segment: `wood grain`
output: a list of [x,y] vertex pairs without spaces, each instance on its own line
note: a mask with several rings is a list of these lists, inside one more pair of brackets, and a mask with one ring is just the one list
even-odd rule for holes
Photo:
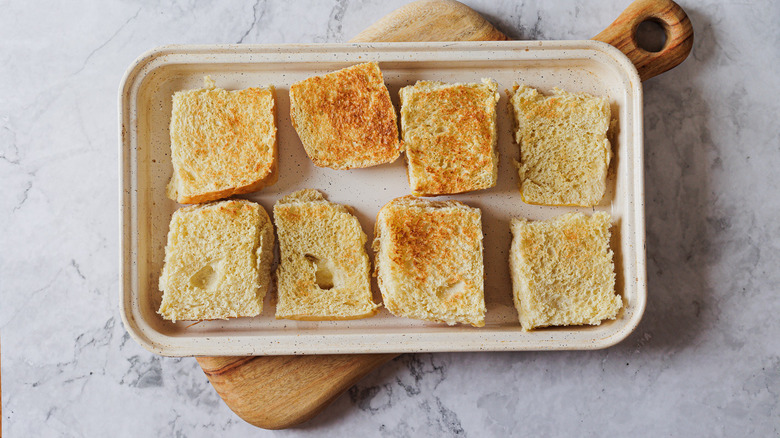
[[489,23],[478,13],[462,3],[451,0],[419,0],[408,4],[384,17],[354,37],[350,42],[422,42],[445,41],[494,41],[507,40],[508,38]]
[[[690,21],[683,9],[672,0],[637,0],[631,4],[611,25],[597,35],[593,39],[611,44],[622,51],[630,59],[637,69],[642,81],[652,78],[675,67],[687,58],[693,46],[693,29]],[[666,42],[663,48],[657,52],[648,52],[637,45],[636,34],[639,24],[647,20],[655,21],[663,27],[666,33]]]
[[[218,393],[229,407],[245,421],[265,429],[279,429],[291,427],[313,418],[340,395],[372,370],[397,356],[396,354],[365,354],[357,355],[227,357],[201,357],[197,360]],[[670,0],[637,0],[624,11],[615,22],[594,38],[613,45],[625,53],[637,67],[641,78],[645,80],[670,69],[682,62],[691,50],[693,38],[690,22],[682,9]],[[449,0],[421,0],[409,4],[388,15],[356,36],[351,42],[392,41],[473,41],[506,40],[506,36],[491,25],[477,13],[463,4]],[[656,20],[667,29],[667,43],[659,53],[646,52],[637,46],[635,36],[638,24],[647,19]]]
[[371,354],[365,355],[276,356],[254,357],[201,357],[197,360],[213,386],[230,408],[245,421],[264,429],[282,429],[304,422],[312,418],[365,375],[397,355],[393,354]]

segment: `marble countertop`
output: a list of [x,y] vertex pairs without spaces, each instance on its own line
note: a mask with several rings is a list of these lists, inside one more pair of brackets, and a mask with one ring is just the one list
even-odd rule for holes
[[[365,436],[573,436],[775,436],[780,434],[780,192],[780,83],[776,71],[780,63],[780,5],[769,0],[751,2],[681,1],[695,27],[695,45],[691,57],[676,69],[644,83],[648,287],[648,307],[639,328],[621,344],[599,351],[403,355],[366,377],[313,420],[296,429],[274,432],[254,428],[233,414],[216,394],[193,358],[164,358],[147,352],[128,337],[119,317],[117,87],[126,67],[142,52],[163,44],[344,42],[368,25],[406,2],[402,0],[270,2],[149,2],[79,2],[5,2],[0,19],[0,177],[5,193],[0,199],[0,336],[2,343],[2,426],[6,436],[186,436],[345,435],[358,430]],[[629,0],[466,1],[514,39],[584,39],[594,36],[628,5]]]

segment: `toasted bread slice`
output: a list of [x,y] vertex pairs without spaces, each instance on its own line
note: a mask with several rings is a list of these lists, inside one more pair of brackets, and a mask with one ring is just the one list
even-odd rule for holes
[[280,246],[281,260],[276,272],[278,290],[277,319],[315,320],[346,320],[370,317],[377,313],[379,306],[373,302],[370,284],[370,263],[365,248],[367,238],[358,221],[345,206],[326,201],[320,192],[308,189],[293,193],[279,200],[274,207],[274,215]]
[[498,160],[496,148],[496,105],[499,99],[496,82],[484,78],[481,84],[447,84],[439,82],[421,81],[401,89],[401,121],[403,142],[408,164],[408,175],[413,195],[426,196],[458,193],[489,188],[496,185]]
[[173,174],[167,190],[168,198],[184,204],[201,203],[259,190],[277,181],[277,130],[275,122],[275,101],[273,88],[250,88],[238,91],[228,91],[214,87],[213,81],[206,77],[207,88],[194,90],[181,91],[174,93],[170,131]]
[[396,114],[378,64],[371,62],[356,65],[321,76],[312,77],[294,84],[290,87],[291,119],[307,153],[316,166],[339,169],[362,168],[395,161],[400,154]]
[[375,228],[376,272],[385,307],[393,314],[405,317],[446,323],[450,325],[458,323],[467,323],[477,327],[484,326],[485,305],[484,300],[484,278],[481,218],[480,210],[455,201],[437,202],[407,196],[390,201],[379,212]]
[[168,320],[188,320],[221,319],[256,316],[261,313],[264,299],[271,281],[270,270],[273,254],[274,236],[272,223],[263,207],[255,203],[242,200],[229,200],[214,203],[185,207],[175,211],[171,220],[166,249],[165,262],[159,282],[159,287],[163,293],[162,302],[158,313]]
[[610,236],[610,217],[608,213],[598,212],[589,217],[579,213],[570,213],[548,221],[530,222],[524,219],[513,219],[511,223],[513,238],[509,260],[513,287],[513,296],[523,330],[530,330],[536,327],[585,324],[598,325],[605,319],[614,319],[622,306],[621,297],[615,293],[615,274],[612,251],[609,246]]
[[608,166],[611,158],[611,144],[606,136],[612,120],[610,106],[606,98],[593,96],[583,93],[571,93],[555,88],[552,96],[546,97],[533,88],[515,85],[512,91],[507,90],[516,126],[515,138],[520,147],[520,162],[518,166],[521,196],[525,203],[545,205],[596,206],[605,195]]

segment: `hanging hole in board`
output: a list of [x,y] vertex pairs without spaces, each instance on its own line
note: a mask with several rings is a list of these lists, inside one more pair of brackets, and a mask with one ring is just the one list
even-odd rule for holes
[[639,47],[649,52],[660,52],[665,46],[668,38],[666,29],[662,23],[654,19],[650,18],[640,23],[637,28],[636,35],[636,42]]

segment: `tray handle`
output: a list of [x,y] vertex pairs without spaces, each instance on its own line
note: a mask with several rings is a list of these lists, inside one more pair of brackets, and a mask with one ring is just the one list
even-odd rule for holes
[[[684,10],[672,0],[636,0],[623,11],[613,23],[592,39],[607,43],[614,46],[623,52],[634,64],[642,81],[652,78],[675,67],[687,58],[692,48],[693,42],[693,29],[690,21]],[[650,52],[638,46],[636,36],[639,25],[645,21],[652,21],[658,23],[664,28],[666,35],[666,41],[662,49],[657,52]]]

